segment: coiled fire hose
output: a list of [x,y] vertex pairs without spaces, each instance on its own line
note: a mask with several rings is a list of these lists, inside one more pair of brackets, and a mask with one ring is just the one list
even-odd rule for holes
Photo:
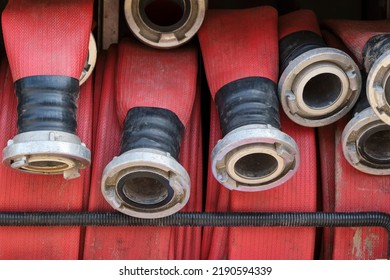
[[[86,232],[83,258],[88,259],[199,259],[200,249],[201,228],[175,228],[165,227],[151,228],[147,227],[139,228],[104,228],[88,227]],[[108,51],[105,61],[97,65],[96,74],[102,70],[98,67],[104,67],[101,83],[103,87],[95,88],[95,95],[101,96],[99,113],[98,128],[96,138],[96,144],[94,149],[93,170],[91,184],[91,192],[89,198],[89,211],[113,211],[112,207],[106,202],[100,191],[101,175],[105,167],[120,150],[120,145],[122,129],[118,120],[115,98],[117,59],[117,46],[112,46]],[[187,204],[182,211],[202,211],[202,154],[198,152],[202,149],[200,115],[200,105],[199,94],[196,95],[191,118],[185,129],[181,146],[180,161],[191,177],[191,195]],[[149,247],[145,244],[154,244]],[[121,72],[124,76],[127,72]]]
[[63,174],[65,179],[72,179],[79,176],[79,170],[88,167],[90,163],[90,151],[75,133],[77,125],[76,117],[79,82],[87,58],[92,20],[93,0],[75,1],[63,1],[21,0],[14,0],[9,2],[2,15],[2,23],[5,45],[15,86],[15,91],[18,98],[18,134],[11,140],[3,151],[3,163],[21,171],[42,174]]
[[[5,212],[57,211],[72,212],[87,211],[87,201],[90,183],[90,169],[82,170],[79,178],[68,182],[60,175],[49,176],[17,172],[17,171],[0,164],[0,211]],[[0,259],[78,259],[81,239],[81,232],[80,227],[72,227],[54,228],[50,226],[21,228],[14,223],[0,229]],[[7,142],[17,131],[17,99],[15,95],[12,77],[7,63],[4,59],[0,67],[0,79],[1,83],[0,102],[2,109],[0,113],[0,145],[5,146]],[[79,113],[77,117],[78,126],[77,133],[85,144],[90,146],[92,135],[92,80],[88,79],[80,89],[80,98],[78,103]]]
[[[293,178],[279,187],[268,191],[252,193],[238,192],[231,192],[221,186],[210,172],[208,177],[206,200],[206,212],[255,211],[273,212],[292,211],[316,211],[316,164],[314,131],[310,128],[301,128],[289,121],[282,114],[281,121],[283,130],[297,141],[298,145],[301,149],[301,167]],[[283,259],[287,258],[308,259],[313,258],[315,231],[309,228],[297,229],[285,229],[257,228],[250,229],[246,228],[205,228],[203,233],[202,248],[202,259],[235,259],[239,258],[260,259]],[[269,7],[235,11],[209,11],[208,16],[202,28],[207,28],[208,22],[214,14],[220,18],[223,16],[232,20],[231,25],[243,22],[243,25],[252,27],[263,35],[246,36],[255,40],[262,36],[267,36],[269,42],[275,42],[272,46],[267,45],[270,49],[277,47],[277,36],[276,32],[277,20],[276,10]],[[228,56],[226,61],[219,57],[219,61],[225,62],[226,66],[214,63],[209,65],[222,70],[227,69],[230,76],[242,74],[258,71],[269,64],[261,63],[260,65],[254,62],[260,57],[252,58],[245,55],[249,52],[242,46],[248,47],[249,43],[242,43],[236,48],[239,36],[244,33],[240,28],[234,29],[225,22],[219,21],[221,26],[225,26],[229,32],[220,32],[224,34],[234,32],[229,39],[221,39],[222,48],[236,54],[233,58]],[[214,147],[222,135],[217,109],[214,102],[211,107],[210,126],[210,152]],[[235,72],[227,67],[231,64],[240,65],[240,72]],[[287,252],[283,246],[287,244],[295,248]],[[225,73],[221,73],[217,78],[229,77]],[[275,77],[277,74],[277,67],[273,66]],[[262,17],[263,21],[259,24],[257,19]],[[205,37],[215,40],[214,35]],[[252,47],[259,46],[255,41]],[[216,50],[212,59],[218,54]],[[202,36],[203,29],[198,35]],[[212,166],[212,159],[208,164]],[[271,29],[273,36],[269,35]],[[209,84],[214,81],[209,79]],[[273,50],[277,58],[277,53]],[[242,224],[246,224],[243,219]],[[252,20],[256,22],[252,24]]]
[[[299,164],[299,155],[298,148],[294,140],[288,135],[280,130],[279,103],[277,99],[276,86],[278,69],[277,65],[278,61],[277,22],[276,10],[270,7],[262,7],[255,9],[210,11],[202,27],[198,33],[209,87],[218,110],[223,138],[217,144],[213,150],[211,168],[215,177],[221,184],[230,189],[244,191],[254,191],[265,190],[278,186],[292,177],[298,168]],[[262,18],[261,25],[257,22]]]
[[324,22],[324,26],[340,38],[358,61],[367,75],[366,92],[368,100],[372,108],[381,120],[390,125],[390,84],[389,80],[390,74],[390,21],[386,20],[378,21],[362,21],[340,20],[329,20]]
[[157,218],[173,214],[185,206],[190,196],[190,179],[186,169],[178,162],[182,134],[190,118],[196,91],[197,69],[197,54],[195,48],[183,48],[173,51],[165,51],[155,50],[129,40],[119,44],[116,83],[116,98],[119,123],[124,125],[120,155],[116,157],[106,166],[102,176],[102,193],[111,206],[115,209],[129,215],[146,218]]
[[150,46],[163,49],[177,47],[187,42],[196,34],[203,22],[206,12],[208,4],[208,0],[125,0],[124,9],[127,22],[134,35],[142,42]]
[[348,113],[356,102],[360,94],[361,80],[359,68],[346,53],[337,49],[328,47],[322,38],[315,14],[309,10],[300,10],[280,17],[279,23],[280,65],[280,71],[281,75],[278,87],[280,100],[284,111],[291,120],[304,126],[317,127],[333,123]]

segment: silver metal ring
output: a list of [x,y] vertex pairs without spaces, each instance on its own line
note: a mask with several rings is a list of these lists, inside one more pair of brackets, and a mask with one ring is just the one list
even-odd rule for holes
[[180,6],[182,10],[182,16],[178,21],[169,26],[162,26],[151,21],[145,11],[145,8],[149,5],[159,1],[157,0],[126,0],[124,8],[125,10],[125,16],[130,29],[139,40],[148,45],[157,48],[171,48],[180,46],[190,40],[197,32],[201,26],[205,17],[208,1],[206,0],[169,0],[172,2]]
[[[361,77],[359,69],[355,62],[345,53],[336,49],[330,48],[318,48],[309,51],[299,56],[291,62],[283,72],[278,85],[278,90],[281,103],[284,111],[291,120],[301,125],[309,127],[317,127],[327,125],[338,120],[349,112],[357,101],[361,88]],[[328,91],[327,92],[321,91],[321,87]]]
[[[190,179],[186,170],[168,153],[153,149],[142,148],[128,151],[113,159],[106,167],[103,172],[101,187],[102,193],[109,204],[115,209],[127,215],[142,218],[159,218],[171,215],[177,212],[183,208],[189,200],[190,192]],[[125,181],[127,176],[133,176],[134,181],[130,182],[126,185],[127,191],[120,190],[121,184],[127,184]],[[154,177],[153,181],[157,185],[151,189],[150,180],[143,181],[143,174],[150,174],[149,178]]]
[[81,76],[79,80],[80,80],[79,84],[82,85],[91,75],[96,65],[97,59],[97,47],[95,39],[92,33],[91,32],[90,36],[87,60],[84,65]]
[[78,136],[69,133],[54,131],[35,131],[31,132],[27,132],[16,135],[13,139],[8,141],[7,147],[3,148],[3,162],[4,164],[20,171],[31,173],[51,175],[54,174],[63,174],[65,179],[72,179],[80,176],[79,169],[83,169],[89,167],[91,159],[91,155],[90,151]]
[[366,89],[367,95],[368,100],[370,104],[374,111],[382,121],[390,125],[390,50],[388,50],[379,57],[375,62],[371,68],[368,74]]
[[214,177],[223,185],[229,189],[234,190],[250,192],[266,190],[279,186],[291,178],[296,172],[298,168],[300,160],[298,146],[292,138],[279,130],[267,125],[248,125],[234,130],[229,133],[221,140],[219,140],[212,153],[212,162],[211,166]]
[[[390,175],[390,143],[387,138],[383,134],[390,137],[390,127],[381,120],[375,113],[373,109],[369,107],[354,116],[345,127],[342,134],[342,142],[343,152],[346,159],[353,167],[362,172],[374,175]],[[365,142],[361,140],[365,138]],[[380,142],[377,141],[379,138]]]

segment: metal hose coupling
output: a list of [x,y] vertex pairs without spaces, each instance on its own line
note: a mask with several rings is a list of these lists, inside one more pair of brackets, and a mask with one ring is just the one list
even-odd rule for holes
[[97,46],[96,41],[92,33],[91,32],[89,42],[87,59],[86,59],[80,78],[80,85],[84,84],[86,80],[90,77],[96,65],[97,57]]
[[363,65],[368,75],[366,88],[367,92],[367,97],[370,104],[374,111],[383,122],[390,124],[390,34],[380,34],[372,37],[366,44],[363,50]]
[[188,201],[190,193],[190,179],[186,170],[178,161],[182,133],[185,128],[174,112],[160,108],[136,107],[129,110],[125,120],[120,155],[112,160],[104,169],[101,187],[103,195],[107,201],[114,209],[131,216],[142,218],[160,218],[176,213],[185,206]]
[[215,178],[223,185],[232,190],[252,192],[270,189],[280,185],[285,182],[295,174],[299,165],[299,153],[297,144],[290,136],[280,131],[279,105],[276,93],[276,84],[269,79],[257,77],[250,77],[231,82],[222,87],[216,94],[216,103],[220,119],[223,139],[219,140],[212,152],[212,171]]
[[354,117],[352,118],[344,129],[342,135],[342,144],[344,156],[353,167],[365,173],[375,175],[390,175],[390,127],[379,118],[372,107],[369,105],[366,94],[362,94],[354,109]]
[[80,176],[78,171],[89,166],[91,156],[90,151],[75,133],[77,125],[76,120],[76,102],[79,92],[79,79],[63,76],[32,76],[16,80],[15,85],[15,91],[18,98],[18,133],[13,139],[8,141],[7,147],[3,149],[3,163],[20,171],[42,174],[63,174],[65,179],[72,179]]
[[208,0],[126,0],[124,9],[127,22],[131,30],[138,39],[147,45],[158,48],[171,48],[180,46],[190,40],[197,32],[201,26],[205,17],[208,4]]
[[298,124],[309,127],[317,127],[326,125],[335,122],[348,113],[353,107],[359,97],[361,86],[361,78],[359,69],[355,62],[344,52],[336,49],[327,47],[319,35],[310,31],[299,31],[286,36],[279,41],[280,47],[280,63],[281,75],[278,86],[278,90],[280,99],[283,109],[289,118]]

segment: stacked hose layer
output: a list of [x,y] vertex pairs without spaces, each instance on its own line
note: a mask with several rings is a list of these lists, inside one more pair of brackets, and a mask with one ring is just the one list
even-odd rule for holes
[[358,61],[367,75],[366,92],[368,100],[372,108],[382,121],[390,125],[390,49],[390,25],[388,20],[378,21],[359,21],[337,20],[328,20],[323,25],[340,38]]
[[196,34],[203,22],[206,12],[208,4],[208,0],[126,0],[124,6],[126,19],[131,30],[136,37],[142,42],[152,47],[164,49],[177,47],[187,42]]
[[[275,10],[270,7],[257,8],[235,11],[210,11],[202,28],[199,33],[209,86],[214,97],[220,87],[233,81],[242,81],[247,77],[266,76],[271,80],[276,80],[277,74],[277,15]],[[295,139],[300,149],[301,165],[296,175],[287,182],[274,189],[262,192],[251,193],[241,192],[231,192],[225,188],[209,173],[208,178],[206,200],[206,211],[210,212],[249,211],[270,212],[293,211],[316,211],[316,171],[315,164],[316,160],[314,130],[309,128],[300,128],[281,115],[281,126],[285,132]],[[315,230],[311,228],[301,228],[297,229],[285,228],[205,228],[203,233],[202,248],[202,259],[313,259],[314,248]],[[220,119],[221,113],[217,111],[216,105],[213,101],[211,105],[210,128],[210,152],[222,137],[223,133],[220,128]],[[209,161],[209,169],[213,168],[213,160]],[[217,25],[220,32],[211,32]],[[277,93],[269,90],[268,95]],[[256,128],[261,134],[264,130]],[[261,24],[257,21],[262,18]]]
[[[248,191],[266,190],[282,184],[294,175],[299,165],[299,154],[297,145],[291,137],[280,130],[279,107],[276,92],[276,85],[278,69],[276,12],[272,7],[249,10],[235,11],[211,11],[199,32],[199,38],[209,87],[219,113],[222,138],[213,149],[211,157],[211,167],[213,174],[218,181],[226,187],[233,190]],[[261,17],[262,23],[257,22]]]
[[[188,172],[191,180],[191,195],[187,204],[182,211],[202,211],[202,155],[198,152],[202,149],[200,115],[200,106],[199,93],[190,99],[181,85],[188,78],[194,80],[186,84],[195,95],[196,85],[196,57],[191,48],[185,48],[174,52],[175,54],[152,50],[141,46],[133,42],[125,41],[118,46],[121,52],[118,56],[117,46],[112,46],[108,51],[104,67],[98,123],[96,143],[94,150],[93,169],[89,207],[89,211],[113,211],[103,197],[100,190],[102,171],[115,155],[120,154],[122,131],[121,125],[129,102],[140,105],[149,100],[155,102],[155,106],[162,106],[163,102],[160,98],[168,94],[172,97],[164,103],[171,108],[188,105],[179,115],[187,119],[178,160]],[[200,259],[201,228],[176,228],[164,227],[128,228],[124,227],[106,228],[89,227],[86,232],[84,259]],[[182,71],[180,76],[159,70],[171,69],[172,64],[179,68],[194,69],[195,76],[191,78],[184,75],[187,71]],[[161,63],[157,68],[155,63],[162,57],[169,56],[170,64]],[[155,83],[143,83],[144,75],[154,79]],[[172,91],[163,90],[167,83],[178,89]],[[175,60],[185,55],[185,62]],[[149,87],[149,95],[143,87]],[[128,91],[136,87],[139,91]],[[127,60],[132,56],[132,64]],[[159,72],[151,75],[158,68]],[[102,70],[97,67],[97,73]],[[128,53],[129,48],[134,51]],[[101,89],[96,87],[95,92]],[[121,119],[118,119],[117,110]]]
[[[383,174],[387,169],[385,161],[377,162],[380,158],[385,159],[389,149],[386,139],[389,129],[376,115],[368,103],[364,87],[362,93],[353,111],[352,119],[347,123],[346,119],[341,120],[334,126],[321,128],[319,132],[320,138],[322,180],[323,186],[323,197],[327,199],[323,210],[333,212],[345,211],[349,212],[370,211],[378,211],[389,212],[390,199],[388,187],[389,181],[387,177],[374,176],[369,174]],[[371,259],[386,258],[386,232],[378,228],[337,228],[330,232],[325,230],[324,249],[324,258],[345,259]],[[330,46],[342,49],[347,49],[339,39],[326,30],[324,36]]]
[[[6,212],[57,211],[76,212],[85,211],[89,189],[90,177],[89,170],[83,170],[80,177],[71,181],[65,181],[61,175],[49,176],[20,173],[1,164],[0,169],[0,211]],[[0,227],[0,259],[78,259],[82,239],[80,227],[28,227],[22,228],[16,227]],[[0,68],[0,80],[2,84],[0,88],[0,101],[2,108],[0,115],[0,145],[5,146],[8,139],[17,133],[17,101],[14,91],[12,78],[7,63],[3,61]],[[77,117],[78,124],[77,133],[83,142],[90,146],[92,136],[91,132],[92,106],[92,84],[90,79],[80,88],[79,113]]]
[[280,100],[284,110],[288,117],[300,125],[312,127],[318,127],[333,123],[348,113],[356,102],[359,96],[361,84],[361,79],[359,69],[352,59],[344,52],[334,48],[328,48],[322,38],[315,14],[308,10],[300,10],[280,17],[279,25],[280,53],[280,71],[281,75],[278,87]]
[[15,0],[9,2],[2,15],[2,24],[6,49],[18,99],[18,134],[11,140],[3,151],[3,162],[15,169],[22,171],[41,174],[63,174],[65,179],[71,179],[79,176],[79,170],[88,167],[90,162],[90,152],[76,134],[77,123],[76,119],[77,103],[79,92],[79,79],[82,73],[87,58],[92,20],[92,11],[93,1],[89,0],[64,2],[58,0],[49,2],[40,0],[31,1],[23,0]]

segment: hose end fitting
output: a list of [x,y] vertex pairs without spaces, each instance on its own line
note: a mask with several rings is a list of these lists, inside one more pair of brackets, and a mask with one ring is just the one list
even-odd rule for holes
[[[127,22],[131,30],[138,39],[144,43],[152,47],[164,49],[177,47],[189,41],[197,32],[201,26],[205,17],[208,4],[208,0],[126,0],[124,9]],[[166,9],[161,11],[162,7]],[[162,14],[166,14],[165,18]]]
[[328,125],[338,120],[347,114],[352,108],[357,101],[360,93],[361,85],[361,77],[359,69],[355,62],[345,53],[339,50],[333,48],[321,47],[307,51],[293,59],[286,67],[282,73],[278,86],[279,96],[283,109],[289,118],[298,124],[309,127],[316,127]]
[[353,167],[362,172],[373,175],[390,175],[390,127],[386,124],[382,122],[370,106],[354,116],[344,129],[342,135],[342,144],[344,156]]
[[368,74],[366,87],[367,95],[370,104],[375,112],[382,121],[390,125],[390,50],[387,50],[375,61],[370,70]]
[[90,77],[96,65],[97,59],[97,45],[94,37],[92,33],[91,32],[90,37],[88,51],[88,55],[81,74],[80,79],[80,85],[84,84],[86,80]]
[[59,131],[31,131],[18,134],[11,140],[8,141],[8,145],[3,149],[3,164],[20,171],[38,174],[54,175],[55,174],[63,174],[65,179],[72,179],[80,177],[79,170],[89,167],[91,159],[91,153],[84,143],[82,143],[79,137],[73,134]]
[[230,132],[221,140],[219,140],[212,153],[212,171],[215,178],[223,185],[229,189],[234,190],[250,192],[261,191],[273,188],[278,186],[290,179],[296,172],[298,168],[300,160],[298,146],[292,138],[279,130],[268,125],[257,125],[249,125],[238,128]]
[[190,179],[186,170],[170,154],[155,149],[143,148],[139,148],[126,152],[115,158],[107,165],[103,172],[102,182],[101,186],[103,195],[109,204],[115,209],[127,215],[142,218],[154,219],[171,215],[177,212],[185,206],[189,199],[190,191]]

